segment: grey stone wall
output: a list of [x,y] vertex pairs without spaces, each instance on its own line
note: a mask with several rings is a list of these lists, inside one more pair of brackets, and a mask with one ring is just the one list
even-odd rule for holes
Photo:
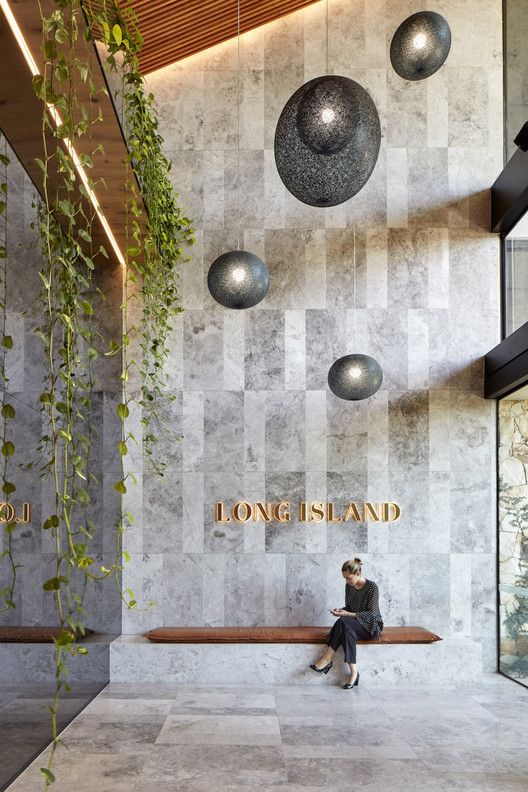
[[[14,534],[14,556],[19,568],[14,600],[17,608],[0,612],[0,624],[46,625],[58,622],[51,592],[43,592],[42,583],[54,574],[54,547],[51,532],[42,530],[42,521],[55,511],[53,503],[53,487],[48,477],[40,477],[39,466],[45,459],[36,448],[45,430],[39,397],[44,388],[45,364],[43,346],[34,329],[42,322],[40,304],[37,300],[41,282],[37,274],[42,267],[36,232],[30,225],[36,221],[36,210],[33,205],[35,189],[11,149],[8,174],[7,332],[13,335],[14,349],[7,354],[7,374],[9,378],[9,396],[16,410],[16,417],[10,425],[10,435],[16,447],[9,474],[18,489],[11,499],[16,506],[27,500],[31,506],[31,523],[19,525]],[[90,469],[99,481],[91,485],[92,503],[87,511],[97,527],[92,545],[97,565],[114,561],[114,524],[117,516],[118,496],[112,486],[117,477],[115,461],[118,423],[115,413],[116,395],[119,391],[120,360],[113,356],[95,364],[97,378],[90,420],[94,439]],[[120,598],[112,581],[104,581],[88,589],[86,597],[86,625],[97,632],[116,634],[121,633],[121,613]],[[95,274],[95,283],[106,295],[102,332],[118,340],[120,336],[120,271],[108,263]],[[0,585],[10,579],[6,559],[0,561]],[[24,470],[21,466],[31,462],[37,463],[33,470]],[[2,549],[7,545],[3,529],[0,540]]]
[[528,92],[528,59],[525,43],[528,32],[528,14],[526,6],[521,0],[507,0],[504,4],[505,16],[505,155],[508,160],[516,150],[514,139],[528,118],[527,106]]
[[[330,0],[329,71],[356,79],[370,92],[381,114],[382,142],[378,163],[366,188],[344,205],[324,210],[302,205],[285,190],[275,169],[273,149],[274,128],[284,103],[299,85],[325,71],[325,2],[320,3],[243,36],[240,43],[240,213],[237,206],[237,43],[231,41],[148,76],[147,84],[157,97],[166,149],[173,162],[173,180],[199,232],[191,263],[182,268],[181,287],[185,311],[174,330],[169,370],[174,399],[167,426],[183,438],[179,443],[162,434],[159,455],[170,462],[164,480],[143,471],[141,458],[134,461],[140,483],[131,497],[137,518],[125,541],[133,557],[124,576],[139,598],[157,600],[156,609],[123,613],[125,633],[160,625],[331,624],[327,608],[343,604],[342,560],[358,555],[364,560],[363,573],[378,582],[385,624],[420,624],[440,634],[472,635],[484,644],[485,668],[495,669],[495,404],[482,399],[482,354],[498,342],[498,240],[488,233],[489,188],[502,165],[502,94],[501,3],[476,0],[434,3],[452,25],[453,45],[447,64],[428,81],[405,83],[390,69],[389,41],[401,20],[423,7],[415,2]],[[216,525],[213,519],[213,501],[284,499],[294,501],[395,500],[403,507],[400,521],[391,524],[257,523]],[[244,247],[265,258],[271,273],[271,288],[264,302],[245,312],[229,311],[214,303],[206,286],[207,269],[217,255],[236,246],[238,222]],[[326,374],[333,359],[354,350],[374,355],[384,368],[384,386],[371,400],[355,404],[338,400],[326,388]]]

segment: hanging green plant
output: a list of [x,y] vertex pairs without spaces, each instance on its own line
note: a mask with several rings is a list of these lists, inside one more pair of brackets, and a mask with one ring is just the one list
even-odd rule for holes
[[[119,347],[117,342],[109,341],[106,349],[100,350],[100,338],[93,328],[94,300],[93,272],[95,268],[92,234],[94,212],[87,192],[95,187],[87,176],[87,187],[79,181],[70,141],[86,136],[91,140],[92,126],[99,119],[91,117],[96,91],[92,75],[93,46],[86,40],[86,58],[79,58],[80,20],[85,21],[78,0],[58,0],[51,15],[42,17],[44,71],[33,79],[35,93],[43,102],[42,131],[43,158],[38,161],[42,174],[42,199],[38,208],[38,226],[42,259],[40,300],[42,320],[36,331],[42,342],[47,368],[45,388],[39,396],[48,427],[38,448],[43,458],[39,473],[51,479],[54,498],[53,512],[46,517],[42,527],[52,535],[55,552],[54,567],[42,588],[53,597],[61,632],[54,642],[56,681],[51,709],[52,743],[46,767],[41,768],[47,786],[54,781],[52,765],[58,743],[57,710],[61,691],[69,691],[67,657],[88,653],[76,640],[84,635],[84,596],[87,582],[118,576],[122,568],[120,535],[117,531],[115,561],[109,568],[102,566],[97,570],[92,545],[94,526],[86,517],[92,487],[100,482],[89,470],[91,443],[94,378],[93,365],[100,353],[115,354]],[[90,145],[91,155],[83,154],[79,159],[86,175],[102,147]],[[84,104],[79,100],[77,90],[79,83],[88,86],[89,99]],[[74,572],[81,575],[81,583],[76,585],[72,578]]]
[[[43,264],[39,273],[41,321],[36,331],[41,340],[47,368],[46,383],[39,400],[48,424],[38,448],[43,461],[38,465],[41,475],[51,478],[54,496],[53,512],[43,521],[43,530],[51,532],[55,551],[54,567],[43,588],[53,597],[61,630],[55,641],[56,686],[51,710],[52,744],[46,767],[41,768],[46,787],[54,781],[52,766],[57,744],[57,709],[61,691],[71,689],[67,681],[67,657],[88,653],[76,640],[85,633],[84,591],[87,583],[113,576],[125,607],[138,608],[133,590],[121,588],[121,571],[129,556],[123,548],[124,525],[133,523],[133,515],[124,509],[128,480],[136,481],[133,472],[124,468],[130,442],[138,442],[128,427],[132,401],[142,409],[143,445],[149,457],[156,437],[151,425],[166,384],[164,369],[172,320],[181,310],[177,285],[179,263],[188,259],[183,247],[195,239],[169,179],[170,163],[163,155],[153,97],[145,92],[137,57],[141,40],[113,3],[110,15],[105,7],[95,15],[88,13],[90,22],[82,37],[79,32],[86,21],[80,0],[56,0],[51,14],[42,16],[44,70],[33,79],[34,89],[43,104],[42,131],[43,158],[37,161],[42,173],[42,199],[38,206],[38,227]],[[128,151],[126,175],[126,244],[122,302],[123,336],[118,340],[101,337],[93,279],[97,256],[107,256],[103,248],[94,252],[92,226],[94,215],[87,192],[95,187],[88,176],[97,155],[104,154],[101,146],[91,144],[92,127],[100,119],[91,116],[97,93],[93,77],[94,51],[94,24],[103,29],[111,68],[118,68],[115,55],[121,52],[122,114]],[[119,495],[119,517],[115,526],[115,555],[112,565],[98,567],[92,542],[97,528],[86,516],[93,486],[100,483],[90,469],[94,380],[94,368],[100,356],[122,354],[122,398],[115,411],[121,423],[121,436],[117,444],[122,473],[113,486]],[[91,153],[78,158],[88,177],[85,185],[79,182],[70,142],[87,137]],[[131,339],[140,336],[140,355],[129,355]],[[81,102],[76,88],[81,83],[89,88],[89,99]],[[162,473],[163,463],[153,458],[153,466]],[[74,584],[73,573],[84,581],[80,588]],[[87,55],[79,57],[81,38]]]
[[19,564],[15,562],[13,540],[17,524],[10,507],[11,496],[16,490],[15,484],[9,480],[10,463],[15,453],[15,445],[9,430],[9,425],[17,413],[9,398],[9,379],[6,366],[8,351],[13,348],[13,338],[7,332],[7,268],[8,234],[7,207],[8,203],[8,170],[9,160],[6,140],[0,133],[0,163],[1,167],[0,184],[0,305],[1,317],[0,340],[0,377],[2,381],[2,398],[0,428],[0,445],[2,473],[2,501],[5,505],[0,516],[4,520],[3,527],[6,537],[6,543],[0,555],[0,560],[7,564],[9,569],[9,581],[0,588],[1,611],[15,608],[14,595]]
[[[166,387],[166,360],[169,353],[169,340],[174,318],[182,311],[178,289],[179,265],[189,260],[185,247],[195,242],[194,231],[180,203],[170,178],[171,163],[163,154],[163,139],[158,130],[158,117],[153,94],[146,91],[145,82],[140,70],[138,57],[142,42],[132,5],[118,4],[113,0],[94,2],[87,0],[85,4],[95,36],[102,38],[107,50],[107,67],[118,75],[120,82],[121,115],[131,171],[127,187],[129,199],[127,224],[130,243],[126,252],[125,303],[135,295],[135,285],[139,288],[142,316],[137,324],[125,326],[125,348],[134,333],[140,332],[142,359],[131,363],[139,367],[140,393],[138,401],[142,410],[143,448],[154,469],[161,474],[165,465],[154,453],[157,438],[153,423],[159,419],[157,406],[161,399],[173,399]],[[138,186],[145,211],[141,209],[137,194]]]

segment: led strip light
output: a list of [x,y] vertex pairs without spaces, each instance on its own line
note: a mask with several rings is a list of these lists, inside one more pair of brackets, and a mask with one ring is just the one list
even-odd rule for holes
[[[78,174],[87,192],[89,198],[120,264],[125,265],[125,260],[108,222],[102,210],[96,195],[89,185],[89,181],[78,156],[70,140],[66,137],[63,142],[72,159]],[[40,72],[19,26],[7,0],[0,0],[0,6],[30,70],[32,76],[39,76]],[[48,109],[56,125],[60,126],[62,122],[60,114],[55,106],[47,103]]]

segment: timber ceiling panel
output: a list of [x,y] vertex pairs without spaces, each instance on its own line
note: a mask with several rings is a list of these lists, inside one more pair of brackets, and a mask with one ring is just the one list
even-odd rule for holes
[[[140,66],[143,73],[150,72],[232,38],[237,35],[237,0],[132,0],[131,5],[137,15],[139,30],[144,40],[143,47],[140,57]],[[313,3],[318,0],[240,0],[240,33],[246,32]]]
[[[121,253],[126,248],[126,193],[125,186],[127,175],[125,165],[127,154],[124,139],[112,100],[103,89],[107,86],[94,51],[86,47],[83,36],[84,23],[79,15],[80,30],[74,53],[82,62],[91,57],[93,61],[93,75],[97,94],[90,100],[89,87],[79,79],[76,89],[79,99],[87,108],[92,101],[94,118],[101,108],[102,120],[93,128],[93,138],[88,135],[74,139],[77,155],[90,154],[99,142],[104,148],[104,155],[96,155],[89,177],[96,185],[94,189],[103,215],[108,223]],[[42,102],[36,98],[32,85],[31,73],[2,8],[0,12],[0,73],[4,75],[0,105],[0,128],[39,192],[43,194],[42,173],[36,162],[36,158],[44,158],[42,131]],[[54,0],[12,0],[11,9],[38,69],[42,74],[41,6],[43,15],[50,15],[56,6]],[[102,245],[111,257],[119,259],[100,220],[95,218],[92,233],[95,251]],[[55,169],[51,167],[49,191],[53,195],[56,187]],[[92,215],[92,209],[86,204],[85,211]],[[54,144],[48,141],[51,151]]]

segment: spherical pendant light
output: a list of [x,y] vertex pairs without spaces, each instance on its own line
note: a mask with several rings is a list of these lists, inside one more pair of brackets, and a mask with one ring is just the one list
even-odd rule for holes
[[260,302],[265,296],[269,288],[269,272],[265,263],[257,256],[247,251],[233,250],[220,255],[212,264],[208,273],[208,287],[211,294],[216,301],[225,307],[237,309],[249,308]]
[[390,55],[392,65],[397,74],[407,80],[415,81],[429,77],[437,71],[445,61],[450,50],[451,42],[451,33],[449,25],[444,17],[433,11],[424,11],[413,14],[409,17],[398,27],[391,42]]
[[302,85],[290,98],[283,109],[277,125],[274,144],[276,166],[280,176],[287,189],[297,198],[306,204],[321,207],[338,205],[355,195],[367,182],[377,161],[381,138],[381,131],[378,113],[371,97],[361,85],[346,77],[329,75],[317,78]]
[[362,354],[350,354],[336,360],[331,367],[328,374],[328,384],[333,393],[340,398],[346,400],[362,400],[370,397],[380,388],[383,378],[382,370],[378,362],[370,356]]

